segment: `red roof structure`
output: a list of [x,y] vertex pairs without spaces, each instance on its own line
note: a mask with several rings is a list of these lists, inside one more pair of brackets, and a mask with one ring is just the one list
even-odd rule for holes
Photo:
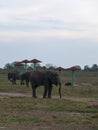
[[39,63],[42,62],[36,59],[32,59],[34,60],[30,60],[29,63]]
[[18,66],[23,66],[25,65],[19,62],[18,62],[13,65]]
[[26,59],[22,61],[19,63],[24,63],[24,67],[26,73],[27,71],[27,63],[31,63]]
[[21,61],[21,63],[30,63],[30,60],[29,62],[26,58],[25,60]]
[[36,59],[32,59],[34,60],[29,61],[29,63],[34,63],[34,70],[38,69],[36,68],[36,64],[42,62]]
[[72,86],[74,86],[75,80],[75,71],[81,70],[82,69],[76,66],[73,66],[73,67],[65,69],[66,70],[71,70],[72,72]]
[[74,66],[75,67],[68,68],[66,70],[76,71],[81,69],[79,68]]
[[65,69],[67,70],[71,70],[72,72],[72,86],[74,86],[74,81],[75,83],[74,79],[75,81],[74,77],[75,79],[75,71],[81,70],[79,67],[75,66],[74,66],[70,68]]
[[62,67],[58,67],[58,68],[55,69],[61,71],[64,70],[66,70]]

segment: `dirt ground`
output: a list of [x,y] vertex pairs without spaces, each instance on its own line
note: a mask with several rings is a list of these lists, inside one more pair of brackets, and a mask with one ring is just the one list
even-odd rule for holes
[[[34,129],[30,128],[28,130],[30,129],[31,130],[98,130],[98,128],[94,127],[95,126],[90,126],[82,125],[76,126],[72,124],[68,125],[70,124],[63,125],[65,124],[62,124],[62,129],[60,125],[59,127],[59,124],[56,124],[52,123],[53,124],[48,125],[50,124],[46,124],[46,126],[42,125],[44,126],[41,125],[41,126],[34,125],[33,128]],[[93,98],[83,98],[71,97],[65,96],[60,100],[67,100],[80,102],[84,102],[88,104],[89,105],[98,105],[98,97],[97,99],[95,98],[91,99]],[[4,98],[7,97],[5,98],[16,97],[29,97],[30,99],[31,95],[32,94],[27,93],[29,94],[21,93],[13,93],[15,92],[11,93],[2,91],[1,93],[0,91],[0,98]],[[41,116],[43,115],[47,116],[51,116],[51,118],[55,118],[55,116],[48,114],[50,115],[47,115],[41,112],[39,112],[39,113],[43,114],[39,116],[43,117]],[[12,129],[9,129],[5,127],[0,127],[0,130],[10,130]],[[54,97],[51,98],[55,99],[59,99],[59,97],[52,96]],[[14,128],[12,130],[23,130],[20,128],[21,129]],[[43,97],[39,97],[37,98],[41,98]],[[28,129],[26,127],[26,130]],[[47,118],[46,116],[45,118]]]
[[[89,104],[90,105],[98,105],[98,98],[85,98],[73,97],[66,96],[62,97],[62,100],[68,100],[80,102],[84,102]],[[4,92],[0,92],[0,98],[7,97],[31,97],[31,95],[30,94],[20,93],[14,93]],[[60,98],[58,97],[51,97],[55,99]],[[41,98],[43,97],[39,97],[37,98]]]

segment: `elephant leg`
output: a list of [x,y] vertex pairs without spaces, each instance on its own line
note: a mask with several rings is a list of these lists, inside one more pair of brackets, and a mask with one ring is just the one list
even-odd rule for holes
[[26,85],[28,88],[29,84],[29,81],[27,79],[26,81]]
[[44,87],[44,91],[43,98],[46,98],[47,94],[47,87]]
[[16,80],[14,79],[12,79],[12,84],[16,84]]
[[24,85],[24,81],[22,79],[20,83],[22,85]]
[[21,79],[20,84],[23,85],[23,81]]
[[36,93],[36,88],[32,87],[32,96],[33,98],[37,98]]
[[51,98],[52,86],[49,86],[48,93],[48,98]]
[[14,82],[16,85],[16,80]]
[[16,84],[16,79],[13,79],[13,84]]
[[13,78],[12,80],[12,84],[14,84]]

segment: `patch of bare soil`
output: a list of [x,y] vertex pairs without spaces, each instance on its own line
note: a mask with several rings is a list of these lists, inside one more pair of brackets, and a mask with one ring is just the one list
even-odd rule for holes
[[[21,112],[24,116],[29,115],[33,117],[37,117],[39,114],[39,118],[40,116],[42,120],[46,119],[46,121],[38,124],[34,124],[29,126],[28,125],[23,128],[18,128],[17,122],[16,124],[11,124],[11,127],[9,128],[6,127],[5,124],[0,124],[0,130],[4,129],[5,130],[30,130],[28,129],[33,130],[97,130],[98,128],[98,127],[91,124],[91,126],[89,125],[83,124],[85,125],[70,123],[71,124],[63,123],[62,124],[62,125],[58,123],[55,123],[49,120],[54,120],[60,115],[55,114],[51,112],[52,113],[47,112],[47,113],[40,110],[37,110],[37,114],[36,112],[30,113],[29,111],[25,113],[25,115]],[[88,103],[88,107],[93,107],[98,108],[98,99],[94,98],[93,99],[91,98],[83,98],[73,97],[64,96],[61,100],[68,100],[72,101],[83,102]],[[32,96],[31,93],[21,93],[17,92],[19,93],[11,92],[13,93],[5,92],[0,92],[0,98],[5,98],[18,97],[22,98],[26,97],[30,98]],[[14,116],[18,114],[20,114],[13,111],[12,112],[13,107],[12,109],[11,107],[11,114]],[[56,96],[51,97],[54,99],[59,99],[60,101],[59,96],[58,97]],[[43,97],[39,97],[37,98],[41,98]],[[12,127],[13,125],[13,129]]]
[[15,129],[16,125],[15,126],[14,128],[0,127],[0,130],[97,130],[97,127],[85,126],[81,125],[77,126],[73,125],[69,125],[65,124],[67,125],[62,125],[62,127],[58,125],[52,124],[46,126],[44,125],[42,126],[38,125],[40,126],[36,125],[31,126],[33,127],[25,128],[27,127],[23,128],[18,128],[20,129],[16,128]]
[[[61,100],[64,99],[62,100],[67,100],[81,102],[88,103],[89,105],[93,105],[98,106],[98,98],[86,98],[74,97],[64,96],[64,98],[63,96]],[[14,93],[4,92],[0,92],[0,98],[7,97],[31,97],[31,94],[21,93]],[[55,99],[59,99],[59,97],[55,97],[57,96],[53,97]],[[38,98],[43,98],[41,97],[40,97]]]
[[80,102],[88,103],[90,105],[98,105],[98,98],[85,98],[73,97],[66,97],[68,96],[64,97],[63,99],[68,100]]

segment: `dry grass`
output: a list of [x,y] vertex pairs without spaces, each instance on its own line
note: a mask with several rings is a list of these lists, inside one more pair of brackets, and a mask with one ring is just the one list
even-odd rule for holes
[[[58,96],[58,90],[55,86],[53,89],[53,94],[52,92],[53,98],[51,99],[43,99],[39,98],[37,99],[33,99],[29,97],[28,98],[12,97],[8,97],[0,98],[0,129],[11,130],[11,129],[20,130],[30,129],[35,130],[64,130],[71,130],[75,129],[84,130],[97,130],[98,128],[98,104],[94,105],[90,105],[87,103],[66,100],[64,99],[54,98],[54,96]],[[61,73],[61,79],[63,84],[62,87],[62,94],[65,98],[66,96],[73,97],[80,97],[98,98],[98,94],[97,79],[98,74],[96,73],[90,73],[76,72],[75,82],[80,85],[74,88],[70,87],[66,87],[65,88],[64,83],[68,81],[71,81],[71,73],[69,72],[65,72]],[[31,95],[31,87],[27,88],[26,86],[20,86],[20,84],[18,81],[17,85],[13,85],[8,81],[6,75],[1,73],[0,78],[0,92],[5,92],[14,93],[18,92],[19,93],[23,93]],[[42,96],[43,91],[43,87],[41,87],[37,89],[37,94],[38,96]],[[81,86],[82,81],[83,83],[88,82],[92,84],[92,86]]]

